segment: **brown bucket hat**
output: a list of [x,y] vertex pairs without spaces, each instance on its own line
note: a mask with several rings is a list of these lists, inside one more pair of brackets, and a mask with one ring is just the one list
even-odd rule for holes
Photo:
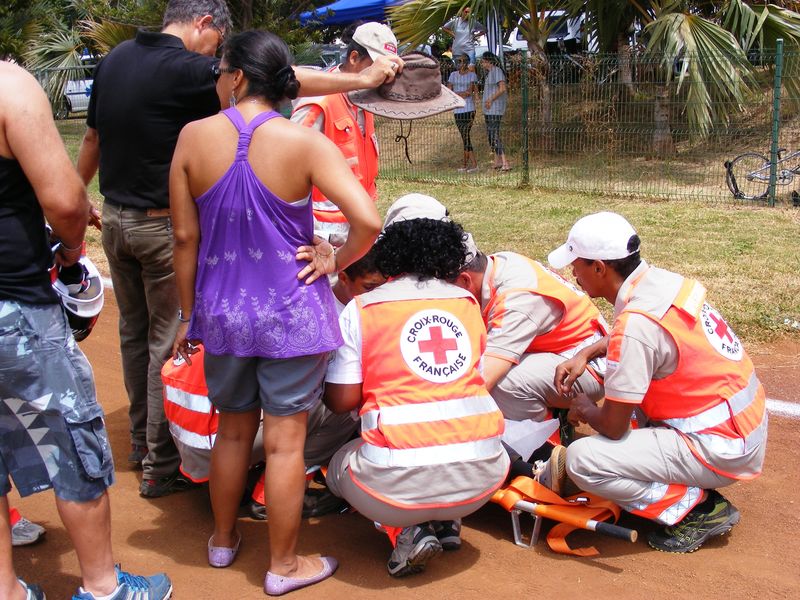
[[408,120],[423,118],[464,106],[466,101],[441,83],[441,73],[438,61],[425,53],[413,52],[402,56],[405,64],[403,71],[395,77],[393,81],[382,85],[375,89],[354,91],[349,93],[349,98],[353,104],[373,114],[395,119]]

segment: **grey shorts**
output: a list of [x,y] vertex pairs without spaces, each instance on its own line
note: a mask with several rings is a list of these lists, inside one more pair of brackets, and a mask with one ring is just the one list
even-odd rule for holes
[[210,402],[221,412],[246,412],[261,409],[267,414],[274,416],[287,416],[312,409],[320,402],[330,353],[326,353],[283,359],[272,359],[257,357],[245,358],[227,355],[214,355],[205,351],[204,367]]
[[69,501],[86,502],[98,498],[114,481],[112,456],[103,418],[103,411],[97,403],[91,367],[74,340],[62,309],[59,305],[34,305],[0,299],[0,497],[9,493],[11,479],[22,497],[51,488],[58,497]]

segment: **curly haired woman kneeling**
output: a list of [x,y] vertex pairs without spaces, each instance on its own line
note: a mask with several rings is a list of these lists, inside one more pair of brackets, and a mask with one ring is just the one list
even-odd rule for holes
[[387,565],[390,575],[399,577],[422,571],[427,561],[441,551],[460,548],[460,518],[480,508],[504,481],[509,462],[500,440],[503,429],[503,418],[485,387],[478,367],[487,336],[477,302],[472,295],[444,280],[455,278],[467,258],[466,235],[457,223],[426,218],[412,219],[389,224],[373,249],[377,268],[390,280],[375,290],[356,297],[339,317],[344,340],[327,373],[324,401],[335,413],[359,409],[362,437],[344,446],[331,460],[326,480],[332,492],[344,498],[366,517],[381,524],[395,546]]

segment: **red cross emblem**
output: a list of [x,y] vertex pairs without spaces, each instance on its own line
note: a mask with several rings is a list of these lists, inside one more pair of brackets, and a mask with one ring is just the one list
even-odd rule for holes
[[443,338],[441,326],[432,326],[430,329],[431,339],[418,342],[420,352],[428,352],[433,353],[435,364],[442,364],[447,362],[447,351],[459,349],[455,338]]
[[724,320],[720,318],[713,314],[709,314],[709,319],[714,322],[716,326],[714,332],[718,337],[723,338],[723,337],[727,338],[729,342],[733,343],[733,338],[728,329],[728,327]]

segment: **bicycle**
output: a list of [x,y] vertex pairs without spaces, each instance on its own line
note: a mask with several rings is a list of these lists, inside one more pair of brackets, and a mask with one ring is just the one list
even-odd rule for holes
[[[726,169],[726,182],[735,199],[754,200],[766,200],[769,193],[770,167],[770,159],[765,155],[755,152],[746,152],[729,161],[723,162]],[[781,154],[787,150],[783,148],[778,150],[777,154],[776,185],[786,186],[793,182],[795,175],[800,175],[800,151],[794,151],[785,156]],[[796,192],[792,192],[793,203],[797,204],[798,197]],[[784,167],[780,166],[794,160],[794,164]]]

